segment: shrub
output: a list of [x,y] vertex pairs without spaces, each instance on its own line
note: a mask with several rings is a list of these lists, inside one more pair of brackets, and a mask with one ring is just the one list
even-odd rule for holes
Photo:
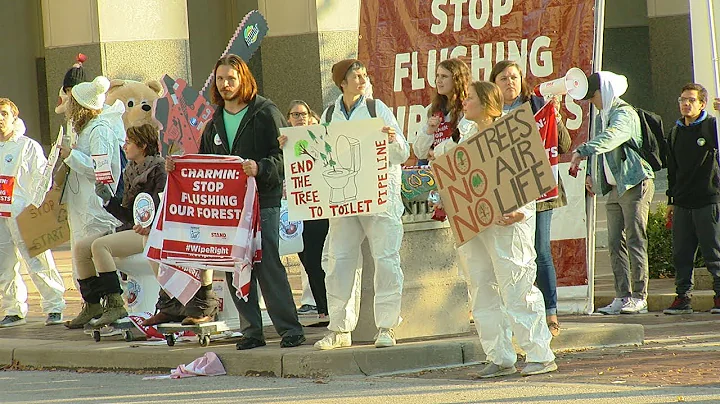
[[665,215],[667,209],[665,204],[659,204],[654,211],[650,210],[647,227],[648,245],[649,277],[655,279],[661,278],[674,277],[675,273],[672,257],[672,235],[671,230],[666,227]]

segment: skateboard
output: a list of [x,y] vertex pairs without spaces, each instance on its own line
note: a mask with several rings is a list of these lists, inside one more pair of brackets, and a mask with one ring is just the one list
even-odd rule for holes
[[129,318],[130,317],[125,317],[114,322],[108,325],[99,326],[91,323],[86,324],[84,328],[85,333],[91,334],[94,340],[98,342],[104,337],[116,335],[123,335],[125,341],[130,342],[135,341],[135,336],[133,332],[136,328]]
[[164,335],[167,345],[171,347],[175,345],[175,333],[190,331],[197,335],[200,346],[205,347],[210,346],[211,336],[222,334],[229,331],[229,328],[224,321],[217,321],[213,322],[209,322],[196,325],[188,325],[186,326],[179,323],[166,323],[157,325],[157,330]]

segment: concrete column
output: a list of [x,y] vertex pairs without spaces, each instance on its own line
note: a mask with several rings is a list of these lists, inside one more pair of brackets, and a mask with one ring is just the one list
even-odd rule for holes
[[88,81],[101,74],[111,78],[131,79],[141,81],[160,78],[165,74],[189,80],[191,76],[189,54],[187,5],[185,0],[42,0],[42,10],[46,63],[50,126],[50,132],[55,134],[62,120],[53,110],[57,100],[57,94],[65,73],[75,60],[75,55],[80,52],[89,56],[85,66]]
[[[403,321],[395,331],[396,338],[401,339],[453,335],[465,333],[470,330],[467,281],[459,277],[452,232],[446,222],[442,224],[434,221],[416,223],[404,223],[405,232],[400,252],[404,281],[401,314]],[[374,292],[373,280],[374,274],[374,265],[368,242],[364,241],[362,249],[363,255],[363,267],[360,316],[356,329],[352,334],[353,341],[373,341],[377,331],[374,320],[373,300]]]

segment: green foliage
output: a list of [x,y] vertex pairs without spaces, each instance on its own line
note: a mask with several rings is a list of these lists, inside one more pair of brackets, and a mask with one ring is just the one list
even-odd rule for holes
[[308,130],[309,137],[316,143],[318,143],[316,135],[312,132],[313,131]]
[[296,142],[294,146],[294,150],[295,156],[299,157],[300,156],[306,152],[308,145],[308,141],[301,139]]
[[671,230],[666,227],[666,223],[665,216],[667,208],[665,204],[659,204],[656,210],[649,213],[647,226],[648,246],[649,276],[654,279],[663,278],[674,277],[675,273],[672,257],[672,235]]

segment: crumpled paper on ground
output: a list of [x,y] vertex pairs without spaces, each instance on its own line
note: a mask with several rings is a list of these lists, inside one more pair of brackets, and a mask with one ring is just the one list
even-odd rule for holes
[[225,375],[226,371],[220,360],[214,352],[206,352],[203,356],[193,361],[187,365],[180,365],[175,369],[172,370],[170,375],[152,376],[144,377],[143,380],[160,379],[175,379],[199,376],[212,376]]

